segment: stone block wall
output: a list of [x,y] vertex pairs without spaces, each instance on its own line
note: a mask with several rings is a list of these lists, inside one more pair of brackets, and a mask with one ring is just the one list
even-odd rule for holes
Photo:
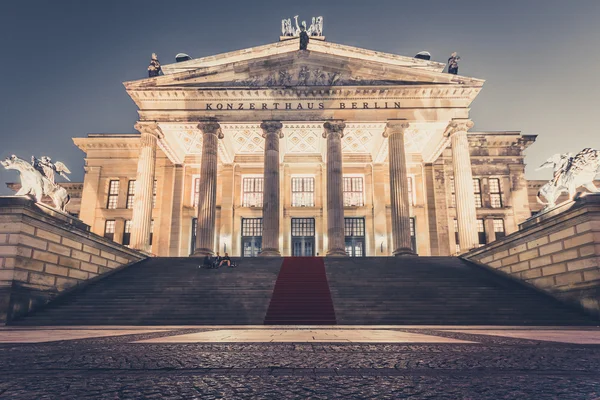
[[519,231],[487,245],[469,252],[462,257],[487,265],[492,268],[527,282],[563,300],[577,304],[600,316],[600,195],[588,195],[574,201],[565,203],[550,211],[529,219],[519,226]]
[[0,323],[6,323],[46,303],[60,293],[98,276],[108,273],[118,267],[144,259],[145,255],[90,232],[89,227],[77,219],[56,211],[46,206],[21,197],[0,197]]

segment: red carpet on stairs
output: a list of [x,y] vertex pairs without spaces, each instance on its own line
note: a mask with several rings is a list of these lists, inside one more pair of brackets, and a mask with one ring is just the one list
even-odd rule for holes
[[267,325],[336,325],[336,319],[323,259],[319,257],[285,257],[276,281],[269,307],[264,322]]

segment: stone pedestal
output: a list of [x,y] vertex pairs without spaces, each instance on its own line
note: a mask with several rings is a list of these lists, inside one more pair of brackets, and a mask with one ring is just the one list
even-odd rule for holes
[[140,123],[136,124],[135,129],[139,130],[141,134],[140,140],[141,146],[136,177],[134,200],[131,227],[131,247],[135,249],[147,252],[151,252],[150,241],[151,225],[152,221],[153,195],[153,189],[155,178],[156,150],[158,136],[160,133],[157,123]]
[[203,140],[202,147],[201,168],[198,207],[198,218],[194,256],[202,257],[214,254],[215,241],[216,215],[216,201],[217,179],[218,155],[218,140],[223,137],[220,126],[216,121],[208,121],[199,123],[198,128],[202,133]]
[[389,138],[389,151],[390,193],[392,217],[393,251],[393,256],[416,255],[411,247],[410,224],[410,206],[408,190],[408,184],[405,149],[404,142],[404,132],[410,125],[405,121],[388,121],[384,135]]
[[342,147],[341,143],[345,123],[341,121],[325,122],[323,137],[327,139],[327,221],[328,247],[327,256],[334,256],[343,257],[347,256],[345,251],[344,232],[343,180],[342,155]]
[[455,188],[456,208],[459,240],[461,252],[469,251],[478,245],[478,238],[476,209],[470,155],[467,134],[467,130],[473,126],[472,122],[468,120],[455,120],[449,126],[449,131],[451,142]]
[[261,126],[265,140],[264,161],[264,179],[263,202],[263,223],[262,250],[259,256],[271,256],[275,257],[280,256],[279,244],[280,190],[279,165],[279,141],[283,136],[281,123],[277,121],[264,121]]
[[90,232],[90,227],[79,220],[42,204],[38,204],[26,197],[11,197],[0,197],[0,325],[7,323],[36,309],[61,294],[124,265],[144,259],[145,255]]

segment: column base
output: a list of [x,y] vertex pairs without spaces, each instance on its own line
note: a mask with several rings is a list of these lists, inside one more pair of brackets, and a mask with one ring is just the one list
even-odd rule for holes
[[264,249],[257,255],[260,257],[281,257],[281,254],[279,250],[275,249]]
[[328,257],[348,257],[348,255],[345,250],[346,249],[332,249],[328,251],[326,255]]
[[205,257],[206,255],[213,256],[214,254],[214,252],[212,250],[208,249],[197,249],[189,256],[192,257]]
[[393,254],[395,257],[408,256],[417,256],[419,255],[412,250],[413,249],[407,248],[401,248],[394,251]]

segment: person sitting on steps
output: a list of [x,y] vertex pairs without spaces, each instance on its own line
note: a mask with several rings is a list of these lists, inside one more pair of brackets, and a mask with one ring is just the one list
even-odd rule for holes
[[211,258],[208,254],[204,257],[203,262],[199,267],[199,268],[203,268],[203,267],[207,268],[211,268],[213,265]]
[[225,253],[225,255],[221,260],[219,264],[219,267],[224,264],[229,267],[231,267],[231,260],[227,253]]
[[215,256],[212,261],[212,268],[219,268],[222,261],[222,257],[220,256],[218,252],[217,252]]

